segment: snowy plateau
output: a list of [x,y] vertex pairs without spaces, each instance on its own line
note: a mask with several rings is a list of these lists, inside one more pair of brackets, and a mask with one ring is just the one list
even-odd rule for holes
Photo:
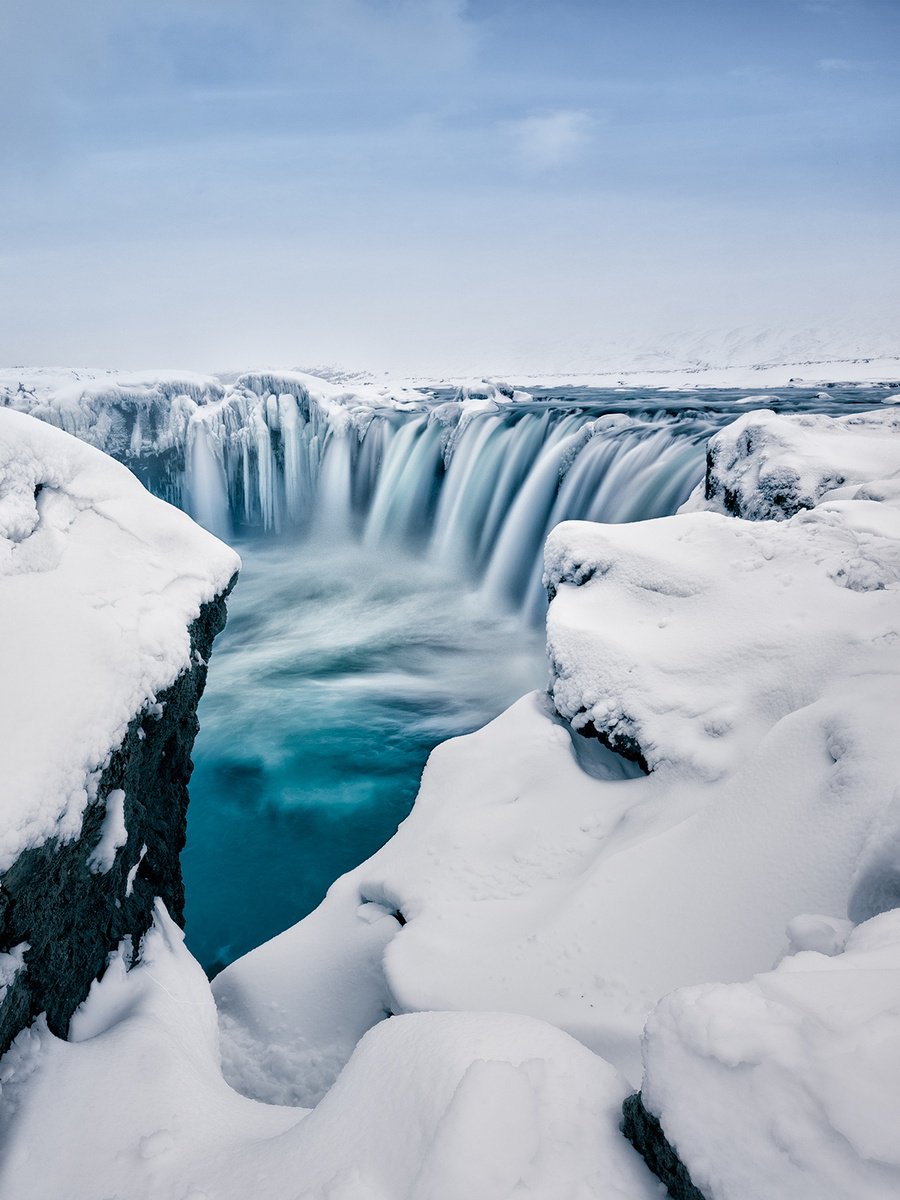
[[[139,833],[129,774],[110,773],[122,744],[151,741],[179,686],[204,660],[190,631],[227,592],[240,561],[225,544],[144,488],[117,459],[149,462],[145,481],[226,537],[238,510],[267,528],[289,521],[315,487],[335,500],[349,496],[349,436],[362,440],[386,412],[410,416],[408,442],[426,463],[477,436],[469,462],[498,434],[503,406],[529,406],[526,391],[471,382],[433,410],[417,388],[328,383],[294,371],[231,379],[4,371],[0,380],[0,744],[4,889],[24,856],[86,843],[71,894],[103,896],[112,912],[146,900],[66,1022],[32,1012],[0,1062],[0,1196],[7,1200],[647,1200],[665,1193],[708,1200],[890,1200],[900,1189],[900,409],[887,402],[839,416],[753,407],[694,435],[706,476],[675,514],[621,523],[554,519],[553,487],[622,423],[573,419],[535,455],[533,496],[548,495],[540,521],[519,520],[503,529],[542,544],[549,681],[480,730],[434,749],[412,813],[378,854],[336,881],[317,911],[206,981],[154,879],[153,820]],[[25,986],[35,951],[22,937],[0,955],[0,1004]],[[502,537],[484,575],[503,574]],[[117,928],[95,898],[91,919]],[[681,488],[694,458],[671,469]]]

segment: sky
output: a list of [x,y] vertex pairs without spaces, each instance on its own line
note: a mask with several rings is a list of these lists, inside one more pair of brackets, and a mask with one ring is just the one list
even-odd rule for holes
[[727,332],[824,330],[839,351],[848,337],[881,349],[900,328],[900,0],[142,0],[0,0],[0,155],[0,364],[220,369],[327,365],[390,372],[582,367],[615,346],[645,350]]

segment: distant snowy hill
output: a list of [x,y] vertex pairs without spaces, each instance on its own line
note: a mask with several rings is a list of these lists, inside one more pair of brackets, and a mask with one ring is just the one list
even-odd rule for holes
[[701,386],[744,387],[784,386],[791,382],[871,382],[900,380],[900,334],[896,321],[859,331],[849,326],[822,326],[805,330],[741,327],[674,332],[650,338],[613,337],[601,330],[591,339],[516,340],[502,344],[488,338],[470,341],[463,351],[449,349],[445,354],[420,361],[386,359],[350,365],[335,363],[296,364],[286,368],[266,366],[265,372],[251,364],[219,364],[215,371],[156,369],[132,371],[98,368],[34,368],[26,366],[0,367],[0,392],[26,379],[41,389],[59,391],[80,383],[96,393],[105,382],[110,385],[152,380],[173,384],[180,379],[225,386],[250,373],[315,378],[347,392],[444,383],[503,378],[520,385],[553,384],[609,386],[621,382],[637,386],[672,388]]
[[856,331],[847,325],[803,330],[745,327],[674,332],[648,339],[612,337],[598,329],[595,339],[527,341],[501,346],[487,342],[468,345],[465,354],[420,370],[407,371],[402,364],[384,374],[420,382],[436,378],[459,379],[483,375],[504,376],[519,384],[557,381],[608,384],[621,380],[642,386],[687,387],[698,385],[748,387],[786,384],[790,380],[860,382],[900,378],[900,332],[886,320],[882,327]]

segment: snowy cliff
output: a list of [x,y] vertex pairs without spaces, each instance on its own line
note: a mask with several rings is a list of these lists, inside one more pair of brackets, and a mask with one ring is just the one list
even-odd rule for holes
[[3,686],[0,696],[0,793],[2,797],[0,954],[5,965],[0,1014],[0,1045],[3,1049],[36,1014],[46,1011],[50,1027],[61,1034],[112,950],[128,935],[137,954],[139,936],[149,927],[156,895],[179,920],[184,897],[178,858],[184,839],[187,782],[199,700],[213,639],[225,622],[224,598],[240,563],[235,554],[178,512],[148,494],[126,469],[92,448],[25,415],[0,409],[0,627],[3,631]]

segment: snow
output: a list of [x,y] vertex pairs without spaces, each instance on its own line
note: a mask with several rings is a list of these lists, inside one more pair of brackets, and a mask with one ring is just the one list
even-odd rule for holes
[[13,982],[18,972],[25,967],[24,955],[31,948],[28,942],[23,942],[11,948],[8,952],[0,953],[0,1004],[4,1001],[9,987]]
[[[503,382],[520,392],[534,388],[584,387],[599,388],[644,388],[671,391],[686,391],[702,388],[752,389],[831,384],[866,384],[894,383],[900,379],[900,356],[895,353],[877,354],[866,357],[839,357],[825,353],[816,359],[790,357],[776,362],[749,361],[738,364],[708,364],[686,361],[680,355],[669,361],[654,356],[643,364],[632,355],[592,355],[593,365],[585,367],[573,366],[548,371],[544,366],[524,366],[502,372]],[[415,389],[437,386],[484,387],[485,373],[488,382],[500,377],[500,372],[485,372],[483,359],[480,368],[465,371],[449,370],[443,374],[395,374],[391,376],[394,386]]]
[[[896,499],[900,493],[900,480],[897,475],[900,452],[900,412],[892,410],[857,414],[835,419],[809,414],[786,416],[767,410],[747,414],[720,432],[710,447],[706,498],[711,508],[756,520],[784,518],[804,508],[812,508],[825,498]],[[866,486],[882,480],[878,487]]]
[[[106,796],[106,813],[101,826],[100,839],[88,862],[89,868],[95,873],[107,873],[114,863],[117,851],[126,845],[128,837],[124,813],[125,793],[122,789],[114,789]],[[132,881],[131,872],[129,872],[129,885]],[[130,896],[130,887],[126,894]]]
[[237,420],[248,426],[262,405],[271,409],[272,426],[278,428],[278,414],[288,408],[288,420],[295,407],[284,402],[289,399],[316,410],[321,419],[345,430],[349,425],[365,423],[377,409],[399,410],[420,408],[426,398],[423,393],[400,386],[361,380],[345,386],[299,371],[251,371],[230,379],[196,373],[161,370],[134,373],[77,369],[0,368],[0,404],[41,418],[116,456],[162,451],[188,442],[188,427],[204,420],[226,428]]
[[[867,501],[827,503],[790,521],[748,522],[709,513],[692,513],[621,527],[575,522],[558,525],[546,543],[546,575],[556,594],[548,619],[551,689],[557,711],[578,729],[590,724],[615,746],[635,741],[651,771],[664,766],[705,779],[721,778],[780,721],[821,699],[848,676],[878,676],[897,623],[896,583],[900,580],[900,509]],[[900,438],[894,454],[900,467]],[[889,648],[886,661],[897,664]]]
[[[0,692],[0,758],[4,765],[3,823],[0,832],[0,870],[5,870],[23,850],[54,836],[67,840],[78,836],[85,807],[95,796],[97,781],[111,751],[121,743],[130,720],[190,665],[189,625],[202,606],[225,588],[239,565],[237,555],[182,514],[148,494],[126,468],[72,437],[26,415],[0,408],[0,628],[16,632],[3,640],[3,688]],[[125,835],[112,797],[96,867],[105,871]]]
[[797,1200],[882,1200],[900,1194],[900,909],[870,919],[851,932],[842,952],[802,951],[784,959],[774,971],[760,974],[748,983],[702,986],[679,991],[663,1000],[648,1023],[644,1049],[646,1068],[643,1090],[645,1104],[657,1116],[699,1188],[715,1200],[744,1200],[748,1197],[782,1196]]
[[[900,697],[900,429],[892,408],[848,419],[748,413],[711,440],[709,498],[698,492],[677,516],[620,526],[566,521],[547,540],[549,688],[523,698],[484,729],[442,744],[430,755],[414,810],[383,850],[335,883],[317,912],[224,970],[210,989],[161,906],[136,968],[125,944],[73,1023],[72,1042],[57,1041],[39,1021],[3,1060],[0,1114],[9,1130],[0,1191],[30,1198],[271,1196],[275,1200],[498,1200],[512,1196],[650,1198],[660,1191],[618,1131],[622,1097],[642,1080],[645,1099],[709,1199],[883,1200],[900,1190],[897,1081],[900,1076],[900,750],[895,729]],[[77,490],[79,474],[42,466],[0,503],[8,557],[44,569],[4,580],[54,579],[55,617],[79,651],[99,636],[87,619],[114,613],[138,664],[148,624],[136,622],[150,569],[171,571],[183,538],[207,537],[166,509],[166,557],[160,555],[154,505],[140,492],[142,549],[130,551],[124,483],[110,536],[120,548],[113,582],[100,571],[98,488]],[[92,470],[125,473],[54,431],[0,410],[0,431],[16,432],[15,480],[32,435]],[[154,630],[160,656],[188,609],[183,569],[164,588],[182,617]],[[124,675],[97,678],[115,649],[75,663],[91,695]],[[73,756],[72,702],[44,718]],[[202,547],[226,574],[234,559],[211,538]],[[35,583],[28,611],[46,596]],[[493,403],[473,391],[462,404]],[[39,1152],[52,1130],[54,1155]]]
[[138,859],[128,872],[126,879],[125,897],[128,898],[133,894],[134,885],[139,869],[148,849],[147,845],[143,843]]
[[[535,339],[506,347],[470,339],[465,354],[430,365],[431,370],[438,366],[442,383],[476,383],[485,377],[501,379],[510,387],[568,386],[689,388],[696,387],[783,387],[789,383],[872,382],[900,379],[900,346],[893,314],[885,313],[882,322],[867,322],[865,330],[852,330],[845,321],[809,329],[747,326],[676,331],[649,339],[617,337],[603,331],[584,341]],[[438,377],[403,369],[391,377],[410,386],[424,386]]]
[[[894,728],[900,693],[900,506],[858,497],[829,497],[788,519],[749,521],[705,510],[624,526],[566,523],[555,530],[547,544],[547,577],[557,591],[548,618],[552,702],[537,694],[524,698],[483,730],[441,745],[431,754],[414,810],[393,839],[367,863],[336,882],[318,912],[229,967],[213,983],[222,1012],[223,1062],[232,1084],[261,1099],[315,1103],[365,1028],[383,1014],[439,1009],[508,1011],[532,1015],[558,1026],[640,1083],[639,1041],[643,1024],[660,997],[678,987],[710,980],[736,981],[770,967],[784,948],[784,929],[799,913],[819,913],[826,923],[865,919],[900,897],[894,866],[900,815],[894,799],[900,754]],[[592,724],[616,744],[627,735],[652,770],[647,776],[593,740],[570,734],[563,719]],[[891,491],[873,475],[900,467],[890,413],[884,411],[886,452],[862,490]],[[374,903],[384,911],[373,924],[363,919]]]
[[659,1194],[656,1182],[618,1132],[621,1103],[627,1088],[613,1070],[561,1032],[529,1018],[487,1013],[425,1013],[391,1019],[363,1038],[338,1082],[315,1111],[256,1103],[233,1092],[222,1079],[217,1060],[215,1011],[206,978],[182,945],[182,936],[159,904],[139,966],[126,970],[131,947],[124,944],[74,1020],[70,1042],[55,1039],[41,1022],[21,1035],[3,1061],[0,1115],[9,1138],[0,1173],[3,1194],[36,1200],[96,1200],[100,1196],[127,1196],[131,1200],[240,1200],[264,1194],[268,1200],[485,1200],[609,1197],[613,1200],[649,1200]]

